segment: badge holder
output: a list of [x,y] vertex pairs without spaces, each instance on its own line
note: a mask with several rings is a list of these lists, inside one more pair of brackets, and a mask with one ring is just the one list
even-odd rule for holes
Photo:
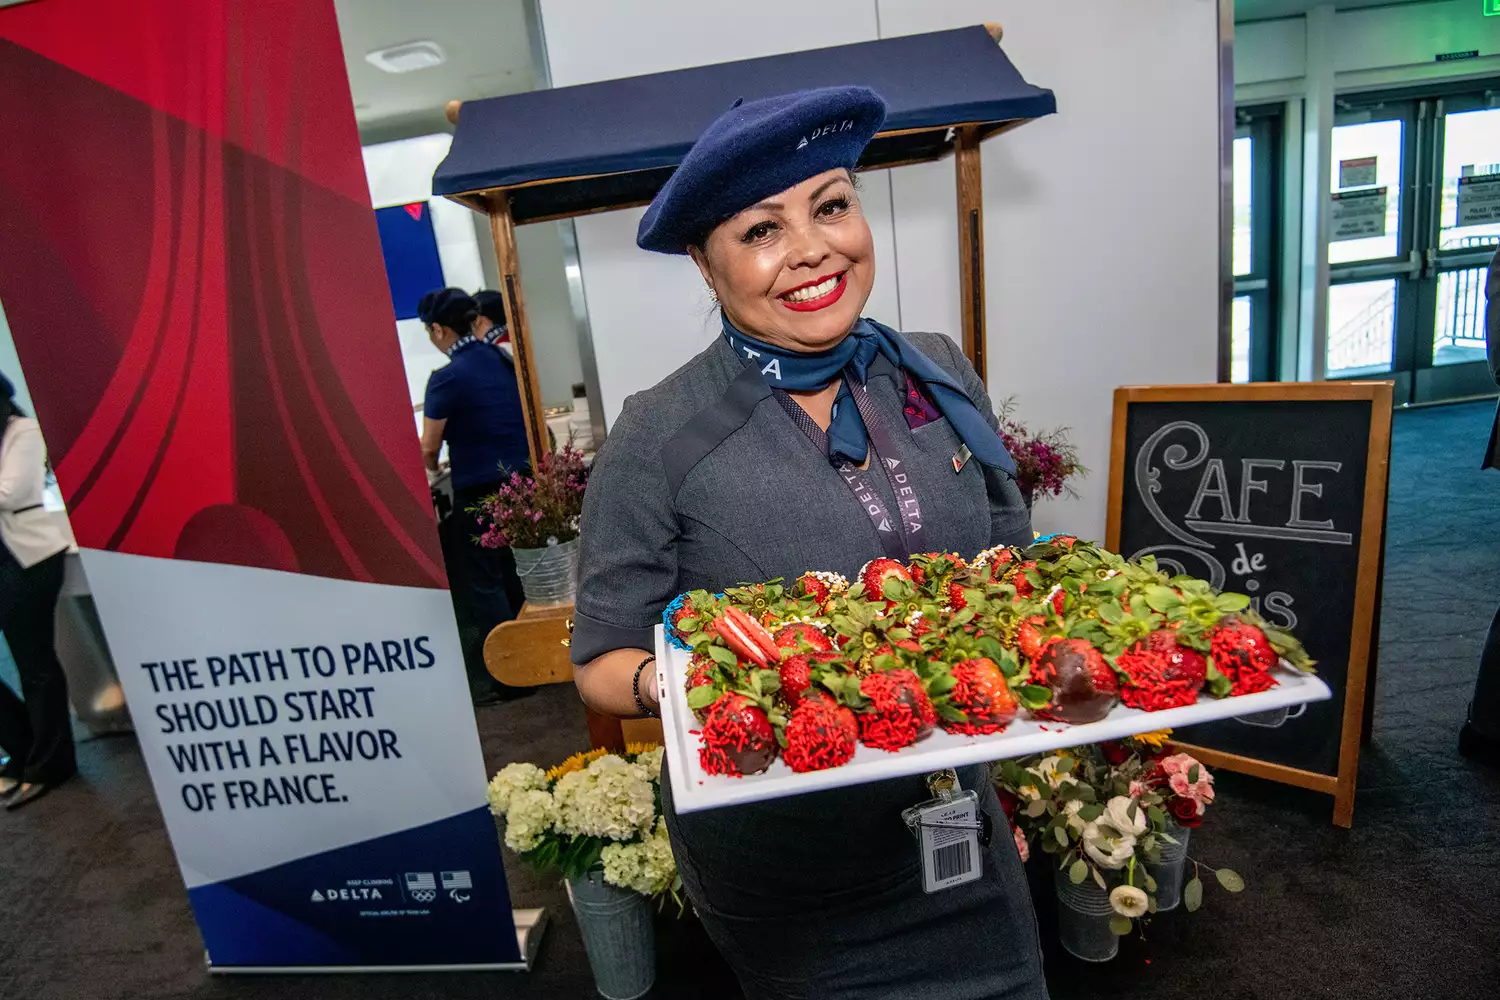
[[950,769],[929,775],[927,781],[934,798],[904,810],[901,817],[918,841],[923,873],[923,889],[930,894],[981,879],[983,872],[982,843],[988,843],[987,816],[979,809],[977,792],[959,788],[956,773]]

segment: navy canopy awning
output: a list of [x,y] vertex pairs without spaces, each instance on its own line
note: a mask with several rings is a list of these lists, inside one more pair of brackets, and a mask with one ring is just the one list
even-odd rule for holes
[[852,84],[873,87],[890,107],[884,128],[868,148],[859,166],[869,168],[936,159],[952,147],[951,126],[974,126],[982,137],[1011,125],[1055,112],[1054,94],[1025,82],[984,25],[835,47],[462,103],[450,152],[433,177],[433,191],[484,209],[485,193],[504,189],[516,224],[648,203],[705,127],[740,98],[748,100],[806,88]]

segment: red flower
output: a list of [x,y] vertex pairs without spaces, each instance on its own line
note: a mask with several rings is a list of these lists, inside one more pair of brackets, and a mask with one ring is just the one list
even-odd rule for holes
[[1200,825],[1202,817],[1200,813],[1198,804],[1190,798],[1174,797],[1169,804],[1169,809],[1176,823],[1185,828],[1195,828]]
[[1130,757],[1130,752],[1120,741],[1107,741],[1100,744],[1103,755],[1110,765],[1116,766],[1125,762]]

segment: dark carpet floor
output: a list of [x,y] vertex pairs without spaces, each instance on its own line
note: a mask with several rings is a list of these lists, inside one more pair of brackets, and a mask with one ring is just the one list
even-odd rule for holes
[[[1485,631],[1500,599],[1500,474],[1475,468],[1494,404],[1473,404],[1402,413],[1396,419],[1375,735],[1362,756],[1354,830],[1335,829],[1328,797],[1227,774],[1219,775],[1219,798],[1205,826],[1193,834],[1191,855],[1243,873],[1250,889],[1233,898],[1210,885],[1203,911],[1159,917],[1144,939],[1128,938],[1115,962],[1092,967],[1048,951],[1049,982],[1055,999],[1115,997],[1270,1000],[1332,997],[1377,1000],[1489,1000],[1500,991],[1500,775],[1467,762],[1454,751]],[[0,996],[8,1000],[83,1000],[109,998],[394,1000],[398,998],[584,998],[594,994],[581,942],[559,884],[512,865],[512,893],[516,906],[546,905],[554,915],[534,973],[244,978],[210,977],[141,758],[130,737],[82,743],[80,779],[24,812],[0,815]],[[555,760],[587,744],[582,712],[571,689],[559,686],[479,714],[487,765],[492,770],[514,759]],[[661,922],[658,998],[738,998],[732,979],[694,920]],[[1048,900],[1038,907],[1045,939],[1050,939]],[[954,941],[953,960],[962,961],[963,941]]]

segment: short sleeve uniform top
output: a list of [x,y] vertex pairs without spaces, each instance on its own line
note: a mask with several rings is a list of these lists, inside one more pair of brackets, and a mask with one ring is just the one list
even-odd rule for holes
[[484,341],[474,340],[461,343],[453,352],[448,364],[429,375],[423,410],[425,417],[448,421],[443,434],[448,446],[454,489],[464,489],[497,482],[502,478],[501,469],[515,470],[527,467],[530,459],[514,363],[501,351]]

